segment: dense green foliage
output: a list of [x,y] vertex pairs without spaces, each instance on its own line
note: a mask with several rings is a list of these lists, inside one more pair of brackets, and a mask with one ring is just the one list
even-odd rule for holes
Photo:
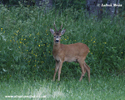
[[[40,76],[42,78],[48,78],[52,79],[52,74],[53,76],[55,66],[55,62],[52,55],[53,41],[53,37],[49,30],[54,27],[52,26],[55,20],[58,30],[63,22],[63,26],[66,30],[65,34],[62,37],[61,43],[65,44],[69,44],[73,43],[80,42],[87,44],[90,49],[90,53],[88,55],[86,59],[86,63],[90,66],[91,70],[91,75],[98,75],[103,74],[105,75],[110,73],[115,74],[119,72],[124,72],[125,68],[125,30],[125,20],[121,18],[116,17],[112,20],[108,18],[105,18],[100,21],[95,18],[87,18],[83,12],[80,13],[76,10],[71,9],[67,9],[62,13],[58,16],[58,11],[51,11],[45,14],[45,12],[40,9],[36,8],[29,7],[16,7],[18,8],[13,7],[9,9],[5,8],[4,6],[0,6],[0,78],[5,77],[10,78],[11,76],[18,77],[25,77],[25,76],[29,77],[33,76],[36,77]],[[73,63],[64,63],[63,65],[61,77],[66,77],[70,78],[71,77],[80,78],[80,74],[81,70],[79,64]]]

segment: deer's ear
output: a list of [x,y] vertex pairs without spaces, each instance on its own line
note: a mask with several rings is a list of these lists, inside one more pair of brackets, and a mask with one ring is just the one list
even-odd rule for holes
[[65,29],[61,31],[61,35],[63,35],[64,34],[66,30]]
[[50,31],[53,35],[55,33],[53,29],[50,29]]

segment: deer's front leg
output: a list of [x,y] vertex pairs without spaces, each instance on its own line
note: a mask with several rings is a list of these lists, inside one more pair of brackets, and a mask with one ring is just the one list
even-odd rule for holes
[[56,61],[55,72],[54,71],[53,81],[55,81],[55,77],[58,69],[59,67],[59,61]]
[[60,61],[58,74],[58,81],[60,81],[60,76],[62,67],[63,61]]

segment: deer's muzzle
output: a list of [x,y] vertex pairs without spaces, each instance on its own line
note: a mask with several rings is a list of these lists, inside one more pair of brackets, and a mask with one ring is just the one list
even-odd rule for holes
[[59,42],[59,40],[54,41],[57,42]]

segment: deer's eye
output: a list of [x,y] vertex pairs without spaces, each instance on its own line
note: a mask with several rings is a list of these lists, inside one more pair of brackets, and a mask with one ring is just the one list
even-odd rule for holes
[[54,38],[56,37],[55,35]]

